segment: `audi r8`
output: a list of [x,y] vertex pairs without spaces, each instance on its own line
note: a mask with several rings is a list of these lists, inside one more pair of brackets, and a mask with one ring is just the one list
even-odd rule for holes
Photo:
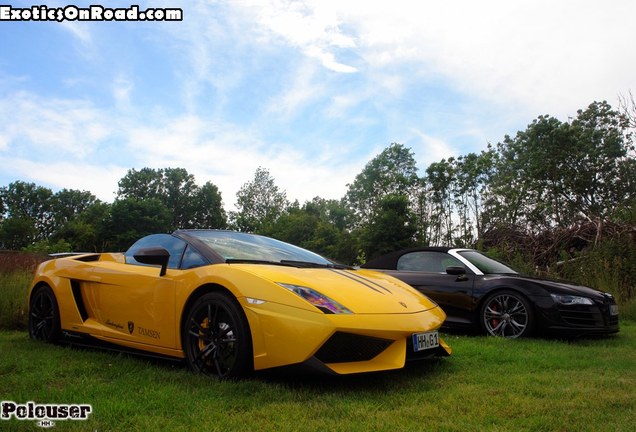
[[378,269],[409,284],[436,302],[447,314],[445,327],[482,331],[486,334],[514,338],[539,333],[550,333],[566,336],[599,335],[619,332],[618,308],[612,295],[595,289],[566,282],[529,277],[519,274],[508,266],[475,250],[444,247],[428,247],[402,250],[385,255],[367,262],[361,268]]
[[304,249],[263,236],[222,230],[180,230],[170,234],[154,234],[141,238],[124,253],[89,253],[52,259],[39,265],[29,293],[29,334],[34,339],[52,342],[62,339],[74,341],[99,341],[113,346],[185,360],[191,370],[221,377],[243,375],[253,370],[300,365],[335,374],[348,374],[402,368],[407,360],[450,354],[451,350],[438,333],[446,315],[439,306],[410,286],[384,273],[342,266]]

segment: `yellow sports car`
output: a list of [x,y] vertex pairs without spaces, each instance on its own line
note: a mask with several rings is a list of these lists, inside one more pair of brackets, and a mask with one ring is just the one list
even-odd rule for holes
[[125,253],[84,254],[54,259],[40,264],[29,292],[29,332],[33,339],[48,341],[64,339],[79,343],[96,340],[123,348],[185,360],[192,370],[221,377],[242,375],[251,371],[284,366],[304,365],[337,375],[402,368],[407,360],[450,354],[451,350],[439,336],[438,331],[446,316],[435,303],[406,284],[383,273],[342,266],[301,248],[263,236],[220,230],[180,230],[170,234],[155,234],[140,239]]

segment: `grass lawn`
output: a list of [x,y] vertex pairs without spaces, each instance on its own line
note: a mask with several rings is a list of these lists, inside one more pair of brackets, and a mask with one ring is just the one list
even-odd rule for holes
[[[87,421],[57,421],[52,431],[235,431],[374,431],[378,430],[399,431],[435,430],[450,431],[599,431],[636,431],[636,322],[624,321],[618,335],[611,338],[568,341],[537,339],[517,340],[446,334],[446,339],[455,351],[452,357],[412,364],[400,371],[340,377],[263,373],[238,381],[219,381],[190,373],[182,365],[121,354],[51,345],[30,341],[26,333],[19,331],[0,331],[0,400],[18,402],[91,404],[93,410]],[[35,421],[0,420],[0,430],[40,430]]]

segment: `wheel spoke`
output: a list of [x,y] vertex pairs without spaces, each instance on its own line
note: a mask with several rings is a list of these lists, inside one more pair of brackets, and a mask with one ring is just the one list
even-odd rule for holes
[[525,329],[526,325],[518,322],[516,320],[512,319],[510,322],[511,327],[514,329],[516,335],[520,333]]
[[494,326],[491,325],[490,327],[492,334],[496,335],[498,334],[502,334],[502,330],[505,326],[505,321],[498,321],[497,323],[493,322]]
[[502,313],[498,311],[494,310],[490,308],[487,308],[486,313],[485,315],[487,319],[496,318],[500,318],[502,315]]
[[527,307],[524,302],[515,295],[507,294],[501,294],[490,299],[483,309],[483,323],[488,333],[495,336],[499,336],[516,338],[524,333],[529,323],[529,319]]
[[244,373],[249,366],[246,345],[250,342],[243,342],[245,332],[244,328],[247,324],[240,315],[240,305],[234,305],[235,301],[227,295],[218,293],[208,293],[194,303],[187,319],[189,324],[184,330],[184,349],[187,361],[193,371],[224,378]]
[[218,305],[215,304],[214,314],[212,316],[212,304],[208,304],[207,311],[208,325],[213,335],[214,333],[215,325],[218,313]]
[[498,335],[501,336],[505,336],[506,334],[506,330],[508,327],[508,321],[504,320],[505,321],[502,321],[499,327]]

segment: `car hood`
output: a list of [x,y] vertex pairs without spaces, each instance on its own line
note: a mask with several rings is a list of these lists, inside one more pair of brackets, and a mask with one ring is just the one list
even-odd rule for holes
[[546,279],[522,275],[507,275],[487,275],[492,278],[513,279],[539,286],[550,293],[565,294],[582,296],[599,299],[604,298],[606,294],[598,290],[588,287],[582,285],[578,285],[567,281]]
[[342,304],[353,312],[359,314],[415,313],[438,307],[434,302],[408,285],[386,274],[370,270],[352,270],[317,268],[296,268],[262,265],[241,265],[242,269],[275,283],[281,283],[297,285],[311,288]]

